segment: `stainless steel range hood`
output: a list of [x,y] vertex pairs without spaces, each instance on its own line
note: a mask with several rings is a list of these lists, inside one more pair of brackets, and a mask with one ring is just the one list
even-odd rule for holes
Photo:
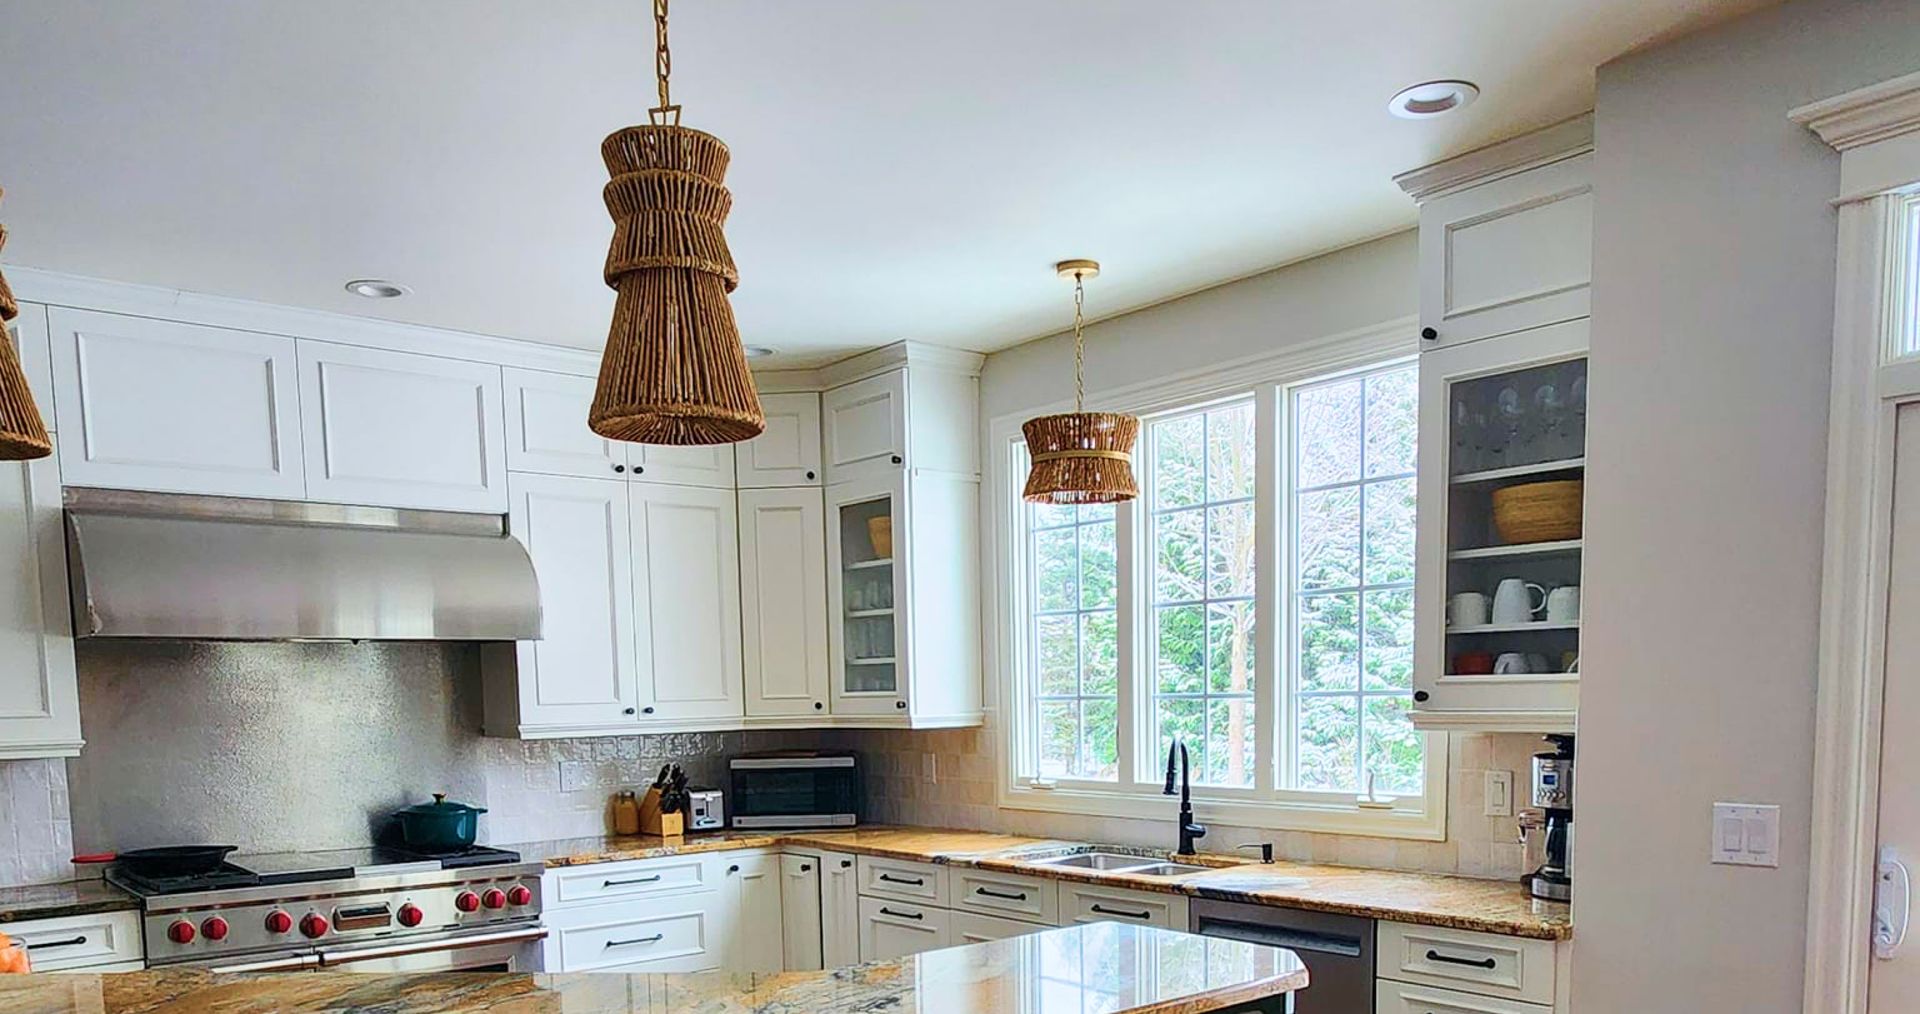
[[70,581],[76,636],[224,640],[520,640],[540,637],[541,612],[536,575],[524,547],[506,534],[501,516],[90,489],[65,490]]

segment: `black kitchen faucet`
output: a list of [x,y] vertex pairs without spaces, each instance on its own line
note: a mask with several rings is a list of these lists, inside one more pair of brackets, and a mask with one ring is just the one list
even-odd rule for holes
[[1175,791],[1175,763],[1178,758],[1180,808],[1178,816],[1179,847],[1176,854],[1186,856],[1195,854],[1193,842],[1207,833],[1205,826],[1195,823],[1190,798],[1188,751],[1182,742],[1175,740],[1170,744],[1163,795],[1172,796]]

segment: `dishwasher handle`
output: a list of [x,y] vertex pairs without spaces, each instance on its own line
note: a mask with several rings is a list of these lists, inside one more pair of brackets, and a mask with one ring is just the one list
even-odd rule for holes
[[1307,952],[1328,954],[1350,958],[1360,958],[1364,952],[1361,940],[1356,937],[1233,920],[1202,916],[1196,931],[1203,936],[1231,939]]

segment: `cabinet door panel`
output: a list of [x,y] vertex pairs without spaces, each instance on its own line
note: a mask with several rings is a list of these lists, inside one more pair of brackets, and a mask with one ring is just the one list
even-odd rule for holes
[[822,398],[826,452],[827,481],[836,483],[898,470],[903,463],[907,445],[906,373],[904,369],[855,382],[826,392]]
[[[828,604],[833,714],[840,715],[896,716],[906,722],[909,666],[907,579],[910,514],[907,509],[905,471],[895,470],[889,474],[827,487]],[[876,539],[875,522],[884,520],[888,537]]]
[[1590,313],[1591,240],[1593,204],[1590,178],[1592,157],[1589,153],[1430,201],[1421,208],[1420,242],[1422,323],[1436,331],[1435,345],[1449,345],[1582,317]]
[[760,399],[767,422],[766,430],[758,437],[737,446],[737,484],[742,488],[818,485],[822,482],[820,395],[812,393],[763,394]]
[[950,946],[960,946],[1009,938],[1038,932],[1053,928],[1051,924],[1038,924],[1002,917],[985,915],[955,910],[950,917]]
[[595,386],[594,378],[516,369],[503,370],[507,443],[507,467],[512,470],[600,478],[622,477],[626,471],[626,446],[595,434],[586,425]]
[[50,432],[57,431],[54,402],[47,308],[38,304],[20,303],[18,316],[4,326],[14,344],[33,399],[45,426]]
[[821,858],[813,855],[788,854],[780,857],[781,873],[780,894],[784,966],[787,971],[820,970],[823,966],[822,929]]
[[742,855],[731,859],[728,866],[735,902],[728,922],[731,938],[726,964],[730,971],[781,972],[784,961],[782,933],[783,920],[780,857],[773,855]]
[[859,944],[861,961],[885,960],[902,957],[948,946],[950,913],[944,909],[879,898],[862,897],[859,902],[860,916]]
[[67,595],[67,574],[57,457],[0,464],[0,550],[12,580],[0,582],[0,759],[77,755],[81,744],[75,660]]
[[490,365],[302,340],[298,344],[302,391],[302,433],[306,451],[308,496],[314,500],[451,510],[500,511],[506,506],[505,464],[500,367]]
[[517,642],[522,725],[598,725],[633,721],[638,695],[634,661],[632,578],[627,484],[620,481],[516,473],[509,522],[513,534],[527,547],[538,575],[543,615],[543,639]]
[[657,899],[643,904],[621,903],[549,913],[545,918],[550,934],[545,946],[548,970],[564,972],[621,971],[656,973],[702,971],[720,967],[725,957],[722,929],[724,901],[719,893]]
[[747,688],[746,714],[756,716],[799,716],[824,713],[828,690],[825,523],[822,493],[818,488],[743,490],[739,493],[744,668]]
[[732,444],[677,446],[626,443],[628,465],[633,477],[645,481],[730,489],[735,485],[735,452]]
[[742,716],[737,505],[732,491],[651,484],[631,484],[637,653],[646,701],[652,720]]
[[822,871],[821,890],[821,947],[823,968],[836,968],[859,963],[861,959],[859,945],[860,923],[856,858],[848,854],[824,852],[820,855]]
[[54,350],[56,429],[72,441],[62,463],[62,480],[70,485],[296,499],[305,495],[294,340],[288,338],[63,308],[48,311]]

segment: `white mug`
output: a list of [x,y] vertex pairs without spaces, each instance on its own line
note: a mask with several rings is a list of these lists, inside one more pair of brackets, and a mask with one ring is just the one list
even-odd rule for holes
[[1566,585],[1555,588],[1548,593],[1546,600],[1546,618],[1548,622],[1559,623],[1569,623],[1578,621],[1580,617],[1580,590],[1578,585]]
[[1448,622],[1451,626],[1472,626],[1485,625],[1488,621],[1488,597],[1480,592],[1463,592],[1455,594],[1449,601]]
[[1499,655],[1496,659],[1493,672],[1498,675],[1513,674],[1525,674],[1530,672],[1529,662],[1524,654],[1517,652],[1506,652]]
[[[1517,578],[1507,578],[1499,582],[1494,595],[1492,607],[1492,622],[1496,624],[1515,624],[1531,622],[1545,606],[1547,591],[1543,586]],[[1534,601],[1533,592],[1539,592],[1539,601]]]

